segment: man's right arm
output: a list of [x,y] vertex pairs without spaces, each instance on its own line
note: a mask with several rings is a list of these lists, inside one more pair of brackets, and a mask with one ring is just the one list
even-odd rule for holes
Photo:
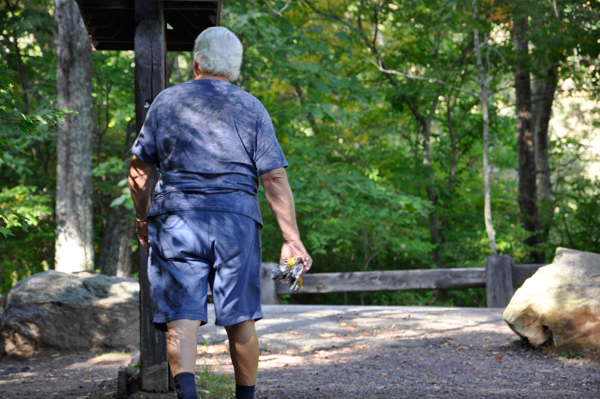
[[128,178],[131,196],[136,210],[136,222],[138,237],[143,247],[150,248],[148,237],[148,222],[147,217],[150,206],[150,199],[152,186],[151,182],[151,178],[154,168],[154,164],[144,162],[134,154],[130,166],[130,170]]
[[300,235],[296,220],[294,200],[285,169],[283,168],[278,168],[265,173],[260,176],[261,182],[265,190],[267,200],[277,220],[283,235],[284,243],[282,248],[280,261],[283,259],[293,257],[300,257],[304,266],[304,272],[306,272],[312,267],[312,259],[306,250],[300,239]]

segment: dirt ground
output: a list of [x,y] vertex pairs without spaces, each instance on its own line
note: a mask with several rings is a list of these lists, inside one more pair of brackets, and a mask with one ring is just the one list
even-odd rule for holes
[[[450,398],[600,398],[600,379],[597,353],[561,353],[529,348],[516,341],[517,337],[505,326],[499,309],[485,309],[404,307],[264,306],[265,318],[256,324],[261,340],[261,353],[257,398]],[[117,369],[131,361],[131,353],[87,353],[43,355],[28,361],[0,360],[0,398],[111,398],[115,395]],[[232,375],[225,332],[210,324],[200,328],[198,365],[210,365],[215,372]]]

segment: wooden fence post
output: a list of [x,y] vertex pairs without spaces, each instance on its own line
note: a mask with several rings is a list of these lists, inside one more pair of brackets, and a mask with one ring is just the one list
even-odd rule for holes
[[117,386],[117,394],[116,399],[126,399],[127,397],[127,367],[121,367],[118,369]]
[[514,294],[513,279],[512,275],[514,266],[514,261],[512,257],[508,255],[492,255],[486,259],[486,282],[487,308],[503,308],[507,306]]
[[266,305],[280,304],[281,302],[279,297],[276,293],[276,289],[275,282],[271,278],[271,273],[274,267],[278,265],[275,263],[262,263],[261,268],[260,274],[261,296],[261,304]]
[[[135,90],[136,127],[138,134],[143,124],[149,107],[155,98],[166,86],[166,56],[165,25],[162,1],[135,0]],[[150,285],[147,274],[148,251],[140,245],[140,271],[139,275],[140,291],[140,390],[148,392],[169,392],[169,374],[166,343],[166,333],[155,328],[152,322],[153,314],[150,293]]]

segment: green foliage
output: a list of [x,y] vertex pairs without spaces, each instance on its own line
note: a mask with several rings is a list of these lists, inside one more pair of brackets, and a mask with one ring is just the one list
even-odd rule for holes
[[557,361],[562,362],[572,359],[582,360],[586,357],[585,353],[570,351],[572,350],[568,350],[560,353],[559,355],[555,357]]
[[7,228],[16,227],[21,227],[26,233],[28,225],[37,226],[42,219],[46,219],[53,214],[51,206],[52,199],[37,190],[36,187],[30,186],[19,185],[9,189],[4,187],[0,193],[0,204],[7,209],[12,209],[13,213],[7,215],[3,214],[4,220]]
[[[9,234],[13,238],[0,241],[0,293],[7,291],[18,281],[33,274],[50,269],[49,259],[53,258],[54,239],[53,222],[51,218],[53,213],[52,200],[47,194],[33,186],[18,185],[11,188],[3,188],[0,192],[0,208],[11,209],[11,213],[3,213],[1,217]],[[22,230],[13,230],[18,226]]]
[[438,291],[434,290],[414,291],[400,291],[389,293],[374,293],[372,300],[367,293],[366,300],[373,305],[390,306],[446,306],[450,307],[454,306],[479,307],[485,306],[485,301],[486,295],[484,289],[466,289],[464,290],[456,290]]
[[569,185],[569,190],[561,193],[561,204],[558,208],[557,213],[556,239],[560,241],[560,246],[563,246],[584,251],[600,253],[600,234],[595,233],[600,231],[600,179],[589,180],[578,175]]
[[215,373],[213,369],[210,365],[206,364],[203,366],[197,366],[196,375],[196,383],[199,396],[202,397],[209,396],[215,399],[228,399],[235,395],[235,382],[232,378],[225,374],[220,375]]
[[408,291],[378,292],[367,292],[363,293],[357,292],[346,293],[312,294],[307,294],[285,295],[286,299],[282,300],[282,304],[297,303],[309,304],[350,305],[402,306],[444,306],[453,307],[457,306],[474,307],[485,307],[486,296],[485,289],[466,289],[464,290],[430,290]]
[[96,189],[102,194],[110,198],[114,198],[109,205],[112,208],[123,205],[130,209],[134,209],[133,201],[131,199],[127,178],[122,178],[128,169],[128,162],[125,162],[115,157],[111,157],[93,169],[93,175],[96,179]]
[[[54,127],[69,111],[55,111],[39,114],[24,115],[19,109],[22,105],[21,100],[13,96],[12,89],[17,85],[12,78],[15,72],[0,64],[0,166],[9,166],[14,153],[25,152],[26,147],[30,146],[32,141],[36,141],[46,127]],[[12,227],[21,227],[25,232],[29,223],[38,225],[34,215],[47,216],[52,213],[46,205],[51,199],[42,196],[32,197],[31,193],[37,189],[35,187],[20,185],[10,188],[3,187],[0,197],[0,233],[5,237],[14,236],[11,230]],[[40,128],[41,124],[44,128]]]
[[14,286],[17,282],[36,273],[51,269],[54,257],[54,224],[52,220],[40,220],[36,226],[30,226],[27,231],[19,230],[12,230],[13,236],[5,240],[0,240],[0,293],[4,293]]
[[[287,7],[285,2],[239,2],[227,8],[221,21],[241,36],[246,49],[241,86],[257,96],[269,109],[290,166],[288,173],[295,195],[299,226],[315,259],[314,272],[442,267],[481,267],[490,252],[483,221],[483,186],[481,166],[481,119],[475,97],[428,81],[396,77],[397,84],[389,85],[389,79],[369,62],[377,57],[365,48],[363,34],[381,49],[387,68],[433,78],[475,93],[479,86],[473,62],[471,2],[425,2],[417,0],[398,4],[371,2],[311,2],[313,8],[302,5]],[[512,78],[507,60],[514,62],[509,32],[504,24],[511,19],[509,8],[482,5],[484,19],[477,22],[484,33],[497,29],[486,55],[495,95],[491,104],[491,146],[493,215],[499,251],[514,256],[517,262],[529,262],[529,249],[522,243],[529,235],[518,223],[515,132],[514,117],[498,110],[515,100],[504,88]],[[472,292],[370,294],[359,296],[366,303],[461,304],[483,306],[485,301],[479,289]],[[280,232],[263,199],[263,259],[273,261],[279,258]],[[444,242],[433,243],[426,225],[429,213],[438,213]],[[432,120],[432,138],[426,143],[411,107]],[[321,302],[353,301],[354,294],[320,296]],[[428,200],[424,189],[431,184],[440,196],[435,206]],[[423,167],[423,147],[430,145],[431,167]],[[546,36],[555,24],[551,20],[534,35]],[[549,20],[551,9],[540,3],[539,14]],[[566,44],[580,33],[564,33],[559,39]],[[311,302],[307,296],[291,296],[288,301]],[[547,254],[551,254],[556,243],[547,243]]]
[[[531,249],[522,243],[529,235],[519,224],[517,161],[513,90],[515,54],[510,32],[513,17],[525,11],[530,14],[531,76],[539,77],[545,63],[558,63],[562,80],[571,78],[576,92],[592,100],[598,99],[599,59],[597,3],[559,2],[557,17],[551,1],[532,0],[524,9],[520,3],[478,2],[480,19],[472,20],[472,1],[450,0],[389,2],[344,0],[328,1],[240,0],[223,7],[221,22],[241,37],[245,51],[239,85],[261,100],[269,111],[290,167],[287,171],[295,196],[298,221],[304,242],[315,259],[314,272],[410,269],[442,267],[481,267],[490,251],[483,221],[482,118],[475,94],[479,89],[472,42],[474,25],[482,32],[483,51],[494,94],[490,100],[490,151],[493,219],[499,252],[512,255],[518,263],[529,263]],[[0,41],[5,51],[0,69],[0,235],[0,286],[3,293],[24,277],[53,267],[54,249],[53,205],[56,163],[55,130],[65,112],[56,111],[55,66],[56,49],[51,46],[55,24],[50,0],[31,0],[0,13],[3,32]],[[94,138],[93,165],[96,251],[100,249],[108,217],[118,206],[133,207],[125,181],[129,152],[135,136],[133,52],[95,51],[93,55]],[[561,109],[560,123],[567,126],[569,118],[588,119],[585,135],[565,134],[550,140],[555,199],[543,206],[555,209],[550,235],[541,248],[549,261],[557,245],[599,252],[600,183],[586,174],[584,143],[598,127],[594,110]],[[483,290],[293,295],[283,299],[290,303],[475,306],[485,305]],[[282,235],[261,191],[260,196],[263,219],[263,260],[278,261]],[[177,84],[191,79],[191,53],[168,53],[169,84]],[[441,240],[434,239],[430,222],[437,215]],[[398,73],[386,76],[376,66],[380,64]],[[430,119],[430,131],[426,133],[421,119]],[[205,369],[208,381],[214,377]]]

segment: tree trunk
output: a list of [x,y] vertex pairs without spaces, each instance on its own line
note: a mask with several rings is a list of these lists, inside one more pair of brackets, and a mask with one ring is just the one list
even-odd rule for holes
[[534,107],[535,125],[534,129],[535,145],[536,180],[539,217],[540,242],[546,241],[553,221],[554,211],[551,180],[551,172],[549,163],[548,144],[548,130],[549,124],[552,114],[552,106],[558,81],[558,77],[556,65],[552,65],[544,69],[544,76],[534,80],[534,91],[535,105]]
[[458,158],[458,153],[456,135],[453,124],[452,119],[452,107],[449,106],[450,102],[448,100],[448,107],[446,115],[446,124],[451,142],[451,162],[447,186],[448,192],[452,192],[455,180],[456,173],[456,169]]
[[131,277],[135,269],[137,262],[137,257],[135,252],[133,252],[130,244],[132,240],[138,241],[137,240],[136,224],[131,220],[125,219],[125,227],[120,239],[118,263],[116,275],[118,277]]
[[104,230],[104,232],[97,260],[96,266],[103,274],[115,276],[117,273],[120,249],[121,238],[125,229],[125,222],[132,222],[129,220],[125,221],[127,214],[127,209],[122,205],[115,208],[110,208]]
[[58,108],[75,111],[77,115],[67,115],[64,122],[57,128],[57,182],[56,205],[56,243],[55,268],[60,271],[67,272],[81,271],[93,267],[94,258],[93,231],[92,168],[93,111],[92,88],[92,53],[88,35],[78,8],[74,0],[55,0],[54,14],[58,24],[57,78]]
[[[108,208],[108,214],[105,226],[100,250],[97,261],[97,266],[103,274],[110,275],[115,275],[119,277],[130,277],[135,270],[136,258],[135,253],[131,251],[130,242],[133,239],[137,239],[134,211],[127,209],[124,205],[113,208]],[[131,156],[129,152],[132,143],[132,137],[135,132],[135,120],[131,120],[127,127],[123,148],[123,162]],[[124,171],[117,176],[116,180],[121,181],[127,177],[128,171]]]
[[[538,219],[535,159],[534,136],[532,114],[531,87],[530,76],[527,59],[528,55],[529,40],[527,36],[528,22],[528,16],[516,18],[514,22],[513,39],[517,60],[515,64],[515,87],[518,140],[518,168],[519,182],[518,186],[519,220],[525,229],[533,235],[525,240],[526,245],[534,246],[538,241],[538,236],[534,234],[538,225]],[[537,256],[532,252],[533,256]]]
[[[479,29],[474,29],[474,40],[476,55],[476,60],[480,83],[480,102],[482,110],[483,122],[483,164],[484,186],[484,221],[492,255],[497,255],[495,232],[492,221],[491,202],[490,175],[490,169],[488,151],[489,153],[489,118],[488,101],[489,93],[488,80],[482,60],[480,43],[479,38]],[[474,12],[474,19],[477,14],[476,0],[473,0]]]
[[135,220],[132,216],[134,212],[122,205],[115,208],[110,208],[97,261],[97,267],[103,274],[122,277],[129,277],[133,272],[135,260],[134,255],[129,244],[131,240],[135,238]]
[[[437,208],[439,197],[436,189],[432,183],[431,177],[427,176],[426,179],[427,183],[426,188],[427,195],[429,200],[433,205],[433,209],[428,220],[428,227],[434,242],[441,244],[445,242],[445,238],[441,230],[440,219]],[[427,169],[431,170],[430,146],[431,132],[431,123],[438,104],[438,99],[436,98],[430,107],[430,112],[427,117],[414,110],[412,104],[410,106],[413,113],[421,125],[423,136],[423,153],[422,151],[423,164]],[[437,263],[438,253],[434,254],[435,262]]]

